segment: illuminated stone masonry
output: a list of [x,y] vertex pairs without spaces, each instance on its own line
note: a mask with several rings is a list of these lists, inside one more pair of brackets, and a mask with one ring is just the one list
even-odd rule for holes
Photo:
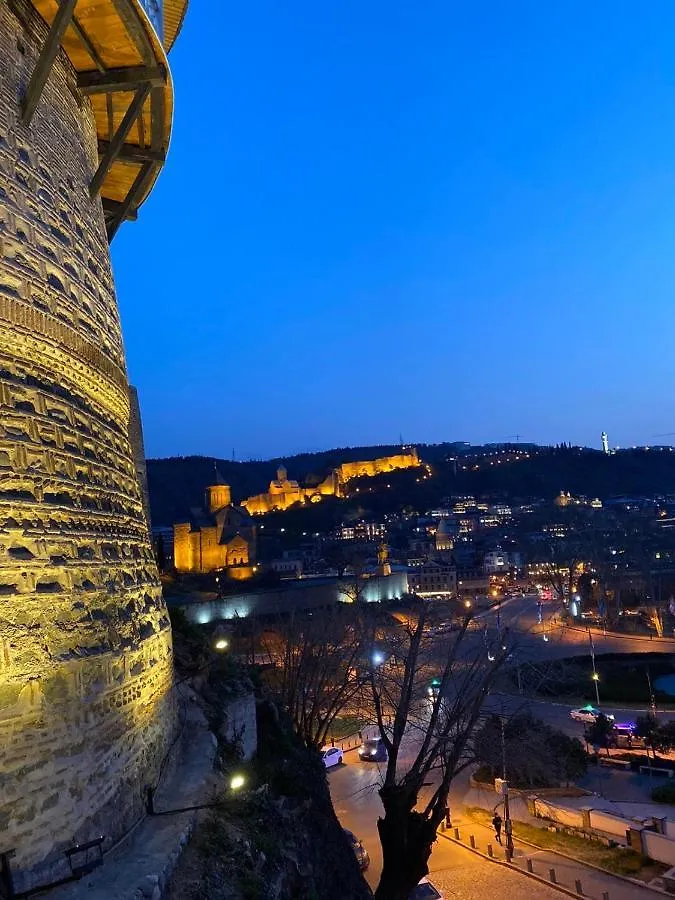
[[114,291],[101,198],[90,198],[89,183],[98,164],[97,134],[89,100],[75,89],[76,79],[68,58],[59,49],[30,126],[22,124],[20,102],[46,36],[46,27],[36,13],[21,22],[9,4],[0,2],[0,852],[16,850],[12,864],[20,889],[63,875],[64,849],[103,833],[109,847],[142,813],[144,785],[154,784],[175,730],[170,626],[152,553],[129,437],[130,404],[119,317]]
[[344,463],[331,470],[327,477],[318,484],[302,486],[296,481],[288,479],[285,467],[279,467],[276,480],[271,481],[267,492],[250,497],[242,501],[242,505],[252,515],[261,515],[274,511],[287,509],[297,504],[316,503],[326,496],[345,497],[345,484],[352,479],[363,477],[371,477],[396,470],[422,466],[416,448],[412,448],[395,455],[368,460]]

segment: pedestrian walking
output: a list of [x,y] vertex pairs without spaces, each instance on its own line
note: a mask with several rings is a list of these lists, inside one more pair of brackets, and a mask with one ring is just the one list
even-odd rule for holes
[[502,818],[496,810],[492,822],[495,832],[495,838],[497,842],[501,845],[502,841],[501,840]]

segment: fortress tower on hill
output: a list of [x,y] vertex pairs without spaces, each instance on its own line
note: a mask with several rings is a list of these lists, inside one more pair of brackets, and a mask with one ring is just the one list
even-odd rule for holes
[[0,852],[15,851],[11,864],[18,892],[63,876],[66,849],[103,834],[107,847],[137,820],[143,808],[143,786],[155,783],[175,728],[171,632],[152,553],[130,435],[136,443],[139,432],[130,398],[108,243],[124,220],[133,218],[151,189],[164,161],[171,128],[173,92],[166,54],[178,32],[188,0],[8,0],[0,5],[0,780]]
[[276,479],[270,482],[268,491],[242,501],[242,505],[253,515],[260,515],[276,510],[284,510],[297,503],[318,502],[325,496],[344,496],[346,483],[352,479],[360,477],[370,477],[400,469],[417,467],[421,465],[416,448],[412,448],[395,455],[370,460],[344,463],[330,471],[327,477],[317,485],[302,486],[296,481],[288,479],[286,470],[282,465],[278,470]]

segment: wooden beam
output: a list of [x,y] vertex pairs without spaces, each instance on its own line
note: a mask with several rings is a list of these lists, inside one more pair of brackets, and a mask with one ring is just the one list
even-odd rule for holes
[[[108,219],[118,218],[121,210],[122,204],[121,202],[112,200],[107,198],[102,198],[102,204],[105,217]],[[137,220],[137,210],[131,210],[125,216],[126,220],[131,221]]]
[[100,188],[104,178],[123,145],[128,134],[151,89],[150,83],[146,82],[143,86],[137,89],[124,117],[108,145],[106,153],[101,159],[98,167],[89,185],[89,195],[93,198]]
[[96,66],[101,73],[105,72],[105,66],[99,54],[85,30],[79,22],[77,18],[73,15],[71,25]]
[[108,240],[112,240],[122,221],[129,217],[139,196],[142,194],[148,181],[153,177],[156,163],[148,162],[143,164],[130,189],[125,200],[120,203],[118,212],[108,223],[107,228]]
[[129,0],[112,0],[112,3],[116,9],[119,17],[123,22],[128,35],[134,43],[144,63],[150,65],[155,57],[151,40],[147,34],[140,15],[136,9],[134,4],[129,2]]
[[56,55],[60,47],[63,36],[71,20],[76,0],[62,0],[57,11],[44,44],[22,101],[22,120],[25,125],[29,125],[41,96]]
[[165,86],[167,78],[167,73],[164,66],[135,66],[118,69],[110,69],[104,72],[82,72],[78,74],[78,86],[82,92],[89,95],[94,94],[114,92],[130,92],[147,83],[153,86]]
[[157,149],[161,148],[164,142],[164,138],[162,124],[165,118],[165,112],[164,89],[154,88],[150,99],[151,107],[151,136],[150,143],[153,148]]
[[[164,163],[166,156],[165,151],[161,150],[155,150],[130,144],[123,144],[117,155],[117,159],[127,162],[141,163],[142,162],[151,162]],[[107,154],[109,146],[109,141],[99,140],[98,145],[99,156],[103,157]]]

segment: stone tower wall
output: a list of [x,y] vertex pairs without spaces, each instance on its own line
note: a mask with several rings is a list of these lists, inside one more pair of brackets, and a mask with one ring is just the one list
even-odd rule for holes
[[154,782],[174,731],[171,631],[152,554],[129,438],[129,399],[122,340],[100,200],[89,198],[88,184],[97,162],[96,134],[88,101],[79,95],[67,58],[59,54],[29,129],[20,122],[19,101],[36,61],[45,29],[37,16],[21,24],[7,4],[0,3],[0,851],[14,848],[19,889],[63,873],[63,848],[103,833],[109,846],[142,812],[143,786]]
[[149,491],[148,485],[146,460],[141,413],[137,389],[130,385],[129,390],[130,411],[129,418],[129,438],[136,472],[141,492],[141,498],[149,531],[151,526]]

